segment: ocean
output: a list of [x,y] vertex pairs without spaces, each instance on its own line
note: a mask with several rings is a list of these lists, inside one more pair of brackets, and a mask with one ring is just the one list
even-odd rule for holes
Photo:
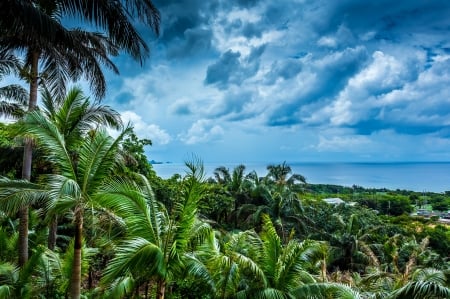
[[[293,173],[301,174],[306,177],[308,183],[315,184],[332,184],[336,185],[349,186],[357,185],[366,188],[385,188],[393,190],[400,189],[421,192],[439,192],[450,191],[450,162],[404,162],[396,163],[391,162],[387,163],[287,163],[291,168]],[[177,173],[184,175],[187,169],[183,163],[166,163],[162,164],[154,164],[153,167],[158,175],[163,178],[168,178]],[[224,166],[230,169],[230,173],[238,164],[236,163],[206,163],[204,164],[207,177],[212,177],[215,169],[220,166]],[[255,170],[259,176],[264,176],[268,173],[266,168],[268,164],[258,163],[243,163],[246,167],[246,173]]]

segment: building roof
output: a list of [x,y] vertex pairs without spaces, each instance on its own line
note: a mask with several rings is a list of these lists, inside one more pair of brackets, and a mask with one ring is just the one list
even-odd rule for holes
[[326,198],[322,200],[326,202],[329,204],[331,204],[336,205],[345,203],[342,199],[335,197],[337,198]]

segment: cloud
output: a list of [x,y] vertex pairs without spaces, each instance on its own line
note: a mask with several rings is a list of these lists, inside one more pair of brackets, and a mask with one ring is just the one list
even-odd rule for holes
[[208,84],[220,83],[225,84],[229,81],[231,76],[233,76],[240,67],[240,63],[239,58],[242,55],[238,52],[234,52],[229,50],[220,57],[219,61],[213,64],[208,67],[206,76],[205,83]]
[[163,145],[168,144],[171,140],[170,135],[166,131],[162,129],[157,125],[153,124],[149,124],[144,121],[141,116],[140,116],[134,112],[130,111],[122,111],[121,114],[122,120],[125,124],[130,122],[133,126],[135,133],[141,138],[147,138],[151,140],[155,146],[158,145]]
[[182,39],[177,43],[173,43],[168,47],[167,54],[168,58],[177,58],[190,57],[202,54],[206,52],[211,49],[212,34],[211,30],[202,28],[194,28],[196,29],[189,28],[184,31],[184,35]]
[[187,132],[179,135],[180,140],[187,144],[207,143],[219,139],[225,133],[222,127],[209,120],[202,119],[197,121],[191,126]]
[[361,120],[365,120],[374,116],[367,112],[376,105],[376,96],[382,94],[387,91],[401,87],[409,76],[407,68],[402,63],[392,56],[377,51],[372,56],[372,62],[366,67],[349,79],[347,85],[339,93],[336,98],[331,104],[324,107],[311,116],[307,121],[314,122],[329,122],[333,126],[352,125]]
[[[311,55],[302,58],[302,71],[292,78],[290,83],[282,84],[283,88],[287,88],[287,97],[280,101],[270,114],[267,123],[271,126],[289,126],[305,122],[314,124],[318,122],[322,122],[324,116],[316,113],[318,103],[322,106],[326,107],[330,104],[330,99],[346,85],[348,81],[365,63],[367,55],[366,51],[364,47],[359,47],[355,48],[348,48],[341,51],[337,51],[316,59]],[[277,87],[272,97],[280,98],[280,93]],[[279,85],[279,80],[273,83]]]
[[176,101],[169,106],[169,111],[174,114],[177,115],[189,115],[193,113],[191,109],[191,105],[192,106],[189,99],[184,98]]
[[264,51],[265,45],[255,48],[253,48],[247,57],[241,57],[241,53],[232,51],[230,50],[224,53],[217,62],[208,66],[205,80],[205,84],[215,84],[220,88],[226,88],[230,84],[241,85],[242,83],[255,75],[259,69],[260,58]]
[[[359,0],[334,1],[322,0],[284,1],[282,6],[272,1],[217,0],[213,1],[155,0],[162,13],[162,36],[155,44],[148,68],[114,85],[116,89],[115,103],[123,110],[134,112],[177,138],[171,142],[192,146],[205,143],[226,146],[224,141],[250,137],[242,132],[252,132],[252,141],[258,148],[267,140],[279,140],[280,131],[290,130],[296,139],[280,146],[286,149],[299,149],[302,134],[310,137],[310,153],[301,152],[306,156],[333,159],[326,154],[344,159],[346,151],[351,157],[362,157],[368,151],[367,159],[379,157],[388,158],[383,149],[388,147],[394,157],[412,155],[414,151],[402,150],[402,146],[412,146],[414,138],[426,149],[433,139],[443,145],[449,136],[450,102],[450,44],[448,37],[450,3],[439,0],[398,2],[383,0],[363,3]],[[290,135],[286,134],[282,140],[286,142]],[[280,155],[287,155],[288,150],[284,150]]]

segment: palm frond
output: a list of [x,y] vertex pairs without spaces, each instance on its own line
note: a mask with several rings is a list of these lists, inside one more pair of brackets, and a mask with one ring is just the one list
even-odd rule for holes
[[31,183],[25,180],[13,180],[6,178],[0,178],[0,209],[9,214],[13,214],[20,210],[23,207],[28,206],[34,203],[40,202],[44,202],[48,199],[48,195],[47,191],[41,186],[37,184]]
[[6,100],[12,104],[16,104],[18,107],[25,108],[28,102],[29,96],[28,92],[23,86],[16,84],[12,84],[10,85],[4,86],[0,88],[0,98]]
[[113,281],[119,277],[123,277],[132,274],[137,277],[157,275],[162,276],[165,271],[163,260],[165,259],[159,247],[142,238],[135,238],[126,241],[116,249],[116,255],[109,263],[104,273],[102,280],[103,283],[108,283]]
[[111,298],[116,299],[126,298],[130,295],[132,294],[133,290],[135,287],[135,281],[132,277],[126,276],[128,277],[121,277],[110,283],[105,293],[102,289],[101,293],[103,293],[101,297],[99,298],[103,298],[107,299]]
[[414,281],[408,283],[404,286],[399,289],[395,290],[391,295],[392,298],[404,298],[419,299],[450,298],[450,289],[444,285],[431,281]]
[[141,61],[148,55],[149,51],[148,47],[143,39],[132,25],[129,18],[135,18],[144,24],[148,25],[158,33],[160,20],[159,13],[150,0],[140,1],[135,0],[131,1],[112,1],[78,0],[76,1],[64,2],[61,8],[64,13],[74,16],[80,16],[85,20],[99,27],[107,30],[107,34],[116,45],[127,52],[134,58]]
[[0,49],[0,79],[2,79],[4,75],[9,75],[13,73],[17,73],[21,66],[21,61],[15,56],[13,52],[6,49]]
[[88,190],[92,193],[100,186],[105,179],[109,177],[114,170],[121,162],[118,152],[118,148],[119,144],[125,135],[129,132],[130,128],[128,127],[115,139],[107,135],[107,133],[103,130],[99,130],[95,132],[94,136],[84,142],[79,151],[79,162],[78,166],[79,172],[82,176],[79,182],[82,190]]
[[187,274],[188,275],[195,278],[197,280],[201,280],[205,282],[211,289],[211,292],[214,293],[215,291],[215,284],[206,266],[198,259],[196,257],[194,254],[187,254],[185,264],[186,264],[186,268],[185,270]]
[[199,160],[187,161],[186,164],[190,171],[187,175],[183,183],[182,199],[174,204],[174,217],[177,218],[177,227],[174,234],[173,243],[174,247],[171,248],[171,254],[175,256],[182,252],[184,252],[187,247],[192,231],[191,231],[195,222],[198,204],[201,197],[205,191],[205,187],[203,183],[204,177],[204,170],[202,162]]
[[277,233],[275,228],[270,218],[266,213],[262,215],[263,226],[263,230],[261,233],[261,238],[264,243],[264,257],[265,263],[264,262],[265,272],[272,281],[277,275],[277,265],[281,251],[281,240]]
[[45,150],[46,156],[50,161],[56,165],[62,175],[75,180],[77,176],[72,162],[72,158],[69,153],[66,147],[66,143],[63,136],[59,131],[55,124],[51,123],[40,111],[34,111],[26,115],[23,125],[17,128],[17,133],[20,134],[34,136],[38,141],[43,149]]
[[291,293],[295,298],[303,298],[314,299],[331,298],[354,299],[361,299],[366,298],[357,291],[353,289],[349,286],[344,284],[334,283],[313,283],[302,285],[296,289]]
[[102,206],[112,210],[116,214],[124,219],[127,225],[127,230],[131,236],[141,237],[157,245],[161,244],[160,236],[161,222],[161,212],[162,208],[159,203],[144,196],[144,192],[133,182],[116,178],[107,180],[96,193],[93,198],[95,202]]

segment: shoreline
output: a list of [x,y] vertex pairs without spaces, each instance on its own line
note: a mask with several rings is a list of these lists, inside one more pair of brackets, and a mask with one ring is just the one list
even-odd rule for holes
[[[324,184],[351,187],[355,185],[368,189],[407,190],[417,192],[427,192],[442,193],[450,190],[450,162],[367,162],[300,162],[288,164],[293,173],[300,174],[306,177],[308,184]],[[169,178],[176,173],[184,176],[186,169],[184,163],[165,163],[163,164],[153,164],[152,167],[156,171],[157,175],[165,179]],[[204,163],[206,178],[212,177],[215,169],[221,166],[227,167],[231,173],[240,163]],[[272,164],[254,163],[242,163],[246,168],[245,174],[247,174],[254,170],[261,178],[267,174],[267,165]]]

